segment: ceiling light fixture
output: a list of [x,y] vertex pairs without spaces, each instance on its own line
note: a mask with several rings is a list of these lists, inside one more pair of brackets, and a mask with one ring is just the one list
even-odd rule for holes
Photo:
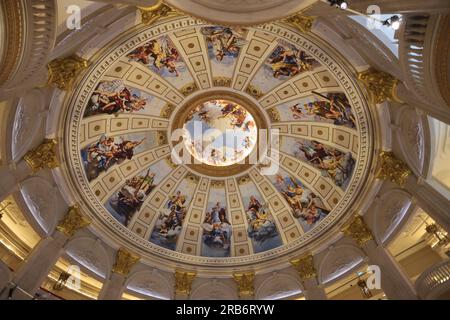
[[350,12],[356,15],[363,16],[369,19],[371,19],[380,23],[385,26],[390,27],[395,30],[399,30],[401,23],[401,17],[397,15],[393,15],[393,16],[385,20],[381,20],[371,15],[364,14],[358,11],[349,8],[348,2],[343,0],[320,0],[323,2],[327,3],[331,6]]
[[395,15],[389,18],[384,21],[383,20],[383,25],[390,27],[395,30],[398,30],[400,27],[401,22],[401,18],[397,15]]

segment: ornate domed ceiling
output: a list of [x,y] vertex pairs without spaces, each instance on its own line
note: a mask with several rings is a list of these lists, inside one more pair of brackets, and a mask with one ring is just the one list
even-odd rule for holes
[[64,165],[62,171],[68,186],[85,212],[94,219],[94,227],[113,240],[131,247],[149,261],[174,265],[185,263],[204,267],[235,266],[268,261],[295,252],[309,244],[319,244],[337,233],[336,226],[348,214],[365,184],[374,147],[372,122],[368,107],[356,83],[354,73],[342,57],[329,54],[332,50],[315,37],[299,33],[283,24],[267,24],[260,27],[232,28],[212,25],[187,17],[176,17],[147,27],[141,26],[123,35],[101,51],[65,103],[60,125],[64,133]]

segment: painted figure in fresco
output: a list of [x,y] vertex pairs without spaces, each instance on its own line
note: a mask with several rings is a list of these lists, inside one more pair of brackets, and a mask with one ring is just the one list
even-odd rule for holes
[[128,226],[134,214],[139,211],[145,198],[149,195],[156,185],[154,183],[155,174],[148,169],[145,175],[138,175],[126,180],[125,185],[118,191],[116,195],[111,198],[110,203],[111,207],[119,214],[125,218],[125,226]]
[[85,117],[99,114],[114,114],[120,112],[136,112],[144,109],[147,103],[147,98],[141,98],[131,90],[123,85],[122,81],[118,80],[116,81],[107,81],[101,82],[93,93],[87,107],[84,115]]
[[299,50],[293,46],[283,46],[279,45],[272,53],[268,59],[267,63],[271,68],[273,72],[273,78],[279,78],[280,76],[291,77],[296,75],[301,72],[307,71],[312,69],[312,65],[315,60],[311,57],[307,55],[304,51]]
[[296,119],[308,118],[312,116],[319,119],[329,120],[330,121],[337,125],[344,125],[352,128],[356,128],[356,120],[351,109],[351,107],[344,93],[328,93],[326,96],[322,94],[313,91],[311,92],[326,100],[310,102],[301,106],[300,104],[296,104],[290,108],[293,118]]
[[343,186],[351,176],[355,162],[350,152],[344,153],[336,149],[324,146],[322,143],[315,141],[297,141],[296,145],[298,149],[294,151],[295,157],[310,162],[315,167],[321,170],[322,175],[330,177],[334,181],[337,186]]
[[114,164],[119,164],[127,159],[131,160],[134,154],[134,149],[142,143],[145,139],[145,138],[140,141],[132,141],[126,140],[121,137],[121,141],[116,144],[114,137],[109,137],[102,135],[98,142],[92,144],[81,151],[81,153],[89,181],[95,179],[101,172],[106,171]]
[[247,215],[248,226],[248,233],[249,237],[257,241],[264,241],[269,239],[278,235],[276,227],[270,215],[267,210],[267,206],[261,204],[253,194],[250,198],[248,206],[246,211]]
[[320,198],[315,195],[312,191],[304,187],[292,177],[283,178],[281,175],[277,175],[275,184],[280,192],[292,208],[294,217],[299,219],[304,222],[307,226],[311,226],[324,217],[330,212],[324,207]]
[[230,245],[231,241],[231,223],[227,220],[226,209],[221,206],[220,202],[217,202],[215,206],[211,210],[211,212],[207,212],[204,221],[202,225],[203,231],[203,241],[205,245],[218,248],[225,250],[229,250]]
[[134,50],[126,56],[132,61],[136,61],[141,63],[145,65],[152,65],[156,70],[167,69],[169,73],[173,74],[178,77],[179,76],[179,72],[177,68],[177,63],[180,59],[180,55],[177,49],[168,42],[170,41],[163,41],[163,39],[156,40],[152,40],[146,44]]
[[207,43],[212,51],[216,61],[223,61],[225,56],[237,57],[239,53],[240,49],[244,44],[245,40],[236,33],[229,27],[215,26],[210,27],[206,27],[202,28],[202,33],[205,35]]
[[166,209],[162,210],[159,216],[150,240],[154,243],[161,245],[172,250],[175,250],[176,242],[177,238],[181,231],[183,222],[186,214],[186,196],[181,194],[181,191],[177,191],[176,194],[170,196],[168,203],[167,201]]
[[[223,106],[221,110],[222,114],[219,118],[223,118],[227,117],[231,119],[231,126],[239,128],[243,128],[244,131],[248,130],[249,131],[254,124],[253,121],[247,121],[253,123],[247,123],[245,120],[247,116],[247,111],[238,105],[236,104],[231,103],[227,103],[227,104]],[[221,101],[217,101],[218,104]]]

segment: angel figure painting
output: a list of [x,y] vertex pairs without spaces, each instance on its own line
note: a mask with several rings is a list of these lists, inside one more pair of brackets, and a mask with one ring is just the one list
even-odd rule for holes
[[247,32],[247,29],[225,27],[223,26],[210,26],[206,27],[202,27],[200,32],[204,35],[208,51],[208,58],[210,62],[213,75],[217,77],[232,77],[235,64],[242,48],[246,43],[245,37]]
[[108,208],[110,213],[120,222],[126,226],[128,226],[135,213],[139,211],[144,201],[156,186],[155,181],[156,173],[149,168],[145,172],[132,177],[132,178],[126,180],[124,185],[109,199],[106,207]]
[[193,82],[193,80],[179,51],[168,36],[164,36],[154,39],[130,52],[127,56],[129,60],[138,62],[144,65],[164,78],[170,78],[170,80],[178,89],[187,84]]
[[[203,231],[202,240],[203,243],[202,248],[202,256],[215,257],[226,257],[230,256],[230,252],[232,229],[231,224],[228,219],[227,210],[222,204],[223,203],[218,201],[214,203],[208,203],[208,207],[202,226]],[[216,195],[212,195],[213,199]],[[223,199],[224,203],[225,199]]]
[[325,206],[322,200],[317,195],[307,188],[296,178],[280,173],[271,178],[276,188],[284,197],[292,209],[293,216],[298,219],[302,226],[305,232],[315,227],[318,222],[328,215],[329,211]]
[[81,150],[81,155],[84,165],[86,174],[89,181],[97,178],[100,173],[108,170],[112,166],[123,162],[128,159],[128,160],[132,159],[136,148],[144,142],[145,137],[140,140],[129,140],[123,137],[117,139],[114,137],[109,137],[103,134],[98,141],[88,146]]
[[331,123],[352,128],[356,128],[356,120],[349,102],[345,94],[343,93],[327,93],[326,95],[313,91],[312,92],[317,98],[316,100],[301,104],[297,103],[290,107],[292,114],[292,118],[296,120],[313,120]]
[[115,80],[111,81],[104,81],[100,82],[96,89],[92,94],[83,117],[87,117],[99,114],[131,113],[141,111],[147,106],[148,101],[148,97],[143,96],[140,91],[133,88],[126,87],[121,80]]
[[320,170],[322,176],[331,178],[335,184],[345,190],[350,182],[353,173],[355,162],[351,152],[343,152],[341,151],[314,140],[309,140],[290,137],[282,137],[281,150],[286,153],[293,155],[296,158],[307,163]]
[[157,220],[153,231],[150,238],[150,242],[158,245],[170,250],[175,250],[178,237],[182,229],[183,224],[187,211],[188,200],[186,195],[182,194],[179,189],[175,194],[171,195],[164,209],[162,209]]
[[262,93],[266,93],[275,87],[288,79],[308,71],[311,71],[321,65],[316,60],[304,51],[285,41],[280,40],[275,48],[271,53],[262,66],[257,72],[251,83],[254,87],[259,89]]

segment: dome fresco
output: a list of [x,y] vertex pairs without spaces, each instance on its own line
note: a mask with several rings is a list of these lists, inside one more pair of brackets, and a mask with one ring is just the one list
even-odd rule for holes
[[[146,254],[198,263],[231,264],[241,261],[256,261],[275,255],[287,253],[323,234],[346,210],[364,181],[364,170],[370,161],[372,143],[370,117],[364,100],[348,74],[344,60],[326,55],[317,39],[310,39],[280,25],[270,24],[257,28],[236,28],[208,25],[184,16],[158,25],[141,29],[124,37],[119,45],[106,48],[98,61],[87,73],[70,100],[64,127],[68,138],[65,152],[71,164],[67,169],[71,182],[104,230],[133,243]],[[271,152],[259,146],[266,138],[260,134],[265,130],[276,137],[269,144]],[[181,144],[189,157],[174,157]],[[174,129],[183,129],[182,134],[174,137]],[[186,159],[194,160],[195,164],[187,163]]]

